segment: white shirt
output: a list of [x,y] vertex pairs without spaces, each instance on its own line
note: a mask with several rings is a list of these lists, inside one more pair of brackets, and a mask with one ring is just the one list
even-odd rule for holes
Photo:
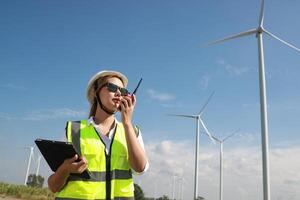
[[[95,123],[93,117],[90,117],[88,120],[88,125],[92,124],[97,132],[98,132],[98,134],[101,138],[104,143],[105,147],[106,154],[109,154],[110,147],[114,133],[116,128],[116,124],[119,122],[115,119],[114,127],[110,130],[108,136],[105,135],[101,133],[100,129],[98,124]],[[138,141],[140,144],[143,150],[145,151],[144,149],[144,145],[141,133],[140,129],[137,137]],[[136,172],[132,169],[134,173],[134,174],[138,175],[142,174],[147,171],[149,167],[149,163],[147,159],[147,162],[143,171],[138,173],[139,172]]]

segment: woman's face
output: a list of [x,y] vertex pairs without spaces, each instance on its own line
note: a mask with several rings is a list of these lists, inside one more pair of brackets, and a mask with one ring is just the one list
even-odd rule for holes
[[[122,96],[120,90],[118,89],[117,91],[113,92],[109,90],[107,86],[104,86],[99,92],[102,104],[109,109],[116,111],[120,105],[121,100]],[[111,83],[121,88],[125,87],[124,86],[123,83],[119,78],[115,77],[109,77],[111,78],[107,78],[106,83]]]

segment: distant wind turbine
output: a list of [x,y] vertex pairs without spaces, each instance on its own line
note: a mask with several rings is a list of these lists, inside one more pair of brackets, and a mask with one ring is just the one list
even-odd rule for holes
[[220,189],[219,194],[219,199],[222,200],[223,200],[223,143],[228,139],[237,133],[237,131],[235,131],[235,132],[231,134],[223,139],[221,139],[215,136],[212,136],[214,140],[218,142],[220,145],[220,172],[219,174],[220,176],[219,191]]
[[179,178],[179,195],[178,195],[180,200],[181,200],[185,199],[183,197],[184,186],[184,182],[185,184],[186,182],[183,176],[182,176],[180,177]]
[[175,190],[176,178],[178,178],[178,176],[174,174],[173,173],[173,177],[172,188],[172,200],[175,200]]
[[33,151],[34,147],[30,146],[31,147],[24,147],[30,149],[30,152],[28,162],[26,175],[24,185],[28,184],[27,183],[29,173],[31,161],[33,155]]
[[258,27],[230,36],[220,40],[218,40],[208,44],[209,45],[221,43],[229,40],[245,36],[252,35],[256,35],[258,42],[258,47],[259,69],[259,75],[260,97],[260,102],[261,124],[261,129],[262,147],[263,181],[263,190],[264,200],[270,200],[269,172],[268,143],[268,128],[267,109],[266,88],[265,73],[264,60],[263,39],[262,35],[264,33],[279,41],[295,50],[300,52],[300,49],[289,43],[281,39],[265,29],[263,26],[264,16],[264,0],[262,0],[261,5],[259,19],[259,23]]
[[199,127],[201,122],[202,127],[204,128],[205,132],[214,144],[215,142],[207,128],[204,123],[202,119],[201,120],[201,115],[202,115],[205,108],[211,99],[214,93],[214,91],[209,97],[204,105],[200,111],[197,115],[191,115],[173,114],[167,114],[170,116],[174,116],[188,118],[196,119],[196,142],[195,161],[195,168],[194,187],[194,199],[197,199],[198,195],[198,167],[199,159],[198,161],[199,150],[198,145],[199,147],[199,138],[200,132]]
[[41,155],[39,155],[37,161],[37,165],[36,174],[36,178],[39,174],[40,165],[41,159]]

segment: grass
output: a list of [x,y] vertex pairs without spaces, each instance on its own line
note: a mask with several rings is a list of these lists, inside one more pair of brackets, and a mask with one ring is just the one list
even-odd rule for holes
[[44,188],[30,187],[22,185],[16,185],[4,183],[0,182],[0,195],[4,196],[8,196],[26,200],[52,200],[54,199],[54,195],[48,188]]

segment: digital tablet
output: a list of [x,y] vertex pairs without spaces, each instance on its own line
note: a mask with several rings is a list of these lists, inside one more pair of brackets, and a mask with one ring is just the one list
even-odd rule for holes
[[[36,139],[35,142],[41,153],[45,159],[52,171],[55,172],[58,168],[64,161],[66,159],[72,158],[75,154],[79,155],[74,148],[72,144],[67,142],[50,140],[40,139]],[[90,174],[89,174],[88,170],[86,170],[80,174],[70,174],[72,175],[77,176],[88,179],[90,178]]]

